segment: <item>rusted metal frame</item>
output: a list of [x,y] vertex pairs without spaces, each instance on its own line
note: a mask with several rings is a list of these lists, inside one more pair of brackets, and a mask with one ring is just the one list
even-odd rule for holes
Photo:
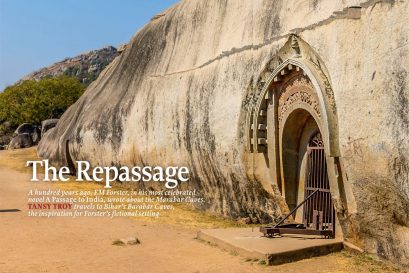
[[319,189],[320,192],[326,193],[330,193],[330,190],[329,189],[325,189],[312,187],[306,187],[307,190],[309,190],[313,191],[317,189]]
[[[315,197],[315,210],[316,212],[314,229],[318,230],[319,228],[319,220],[320,202],[319,198],[320,192],[319,190],[318,193]],[[320,154],[319,149],[318,152],[316,154],[316,178],[315,183],[316,187],[320,188],[320,174],[321,170],[320,161]]]
[[317,230],[309,229],[289,228],[284,228],[264,227],[260,227],[260,232],[267,236],[271,236],[277,234],[293,234],[314,235],[320,235],[332,237],[333,235],[332,231],[330,230]]
[[[311,182],[313,187],[319,188],[317,186],[317,179],[318,167],[317,160],[318,160],[316,151],[313,150],[312,156],[313,164],[313,176]],[[311,209],[312,215],[312,228],[315,229],[316,229],[316,219],[317,215],[315,212],[317,209],[317,199],[315,195],[314,198],[312,200],[312,211]]]
[[321,147],[309,146],[308,149],[313,150],[320,150],[325,148],[323,147]]
[[[312,164],[310,159],[312,150],[307,147],[307,158],[308,156],[307,162],[308,166],[307,167],[307,173],[306,186],[304,192],[305,195],[308,195],[308,188],[311,178],[312,173],[311,172],[311,168]],[[310,205],[308,200],[305,204],[303,214],[303,223],[306,228],[308,225],[308,220]]]
[[325,210],[325,205],[326,207],[325,200],[325,191],[326,187],[325,172],[325,160],[324,156],[325,156],[323,149],[320,149],[319,152],[320,156],[320,160],[319,165],[321,169],[320,170],[320,210],[322,213],[321,226],[320,224],[321,229],[323,228],[325,221],[325,219],[323,219],[327,216],[324,214]]
[[316,181],[315,183],[318,189],[319,188],[320,189],[315,197],[315,204],[316,202],[315,211],[315,220],[314,229],[319,230],[319,226],[320,218],[319,220],[320,204],[320,197],[321,189],[320,184],[321,166],[321,161],[320,150],[317,150],[316,155],[316,167],[317,171],[316,176]]
[[306,196],[313,190],[319,189],[318,193],[310,200],[308,200],[304,207],[303,220],[304,226],[307,228],[321,229],[328,228],[330,229],[333,224],[333,219],[332,202],[330,195],[328,176],[326,169],[326,161],[324,148],[322,146],[314,147],[309,146],[307,151],[309,159],[308,168],[308,177],[305,189]]
[[276,228],[281,224],[289,217],[300,207],[309,199],[316,193],[319,191],[317,190],[316,190],[312,193],[305,199],[299,204],[288,214],[275,225],[274,226],[273,228]]
[[[261,227],[260,229],[265,235],[280,234],[300,234],[323,235],[333,237],[334,233],[334,210],[330,194],[328,175],[326,165],[326,160],[324,148],[323,146],[307,146],[308,158],[308,170],[305,191],[306,198],[301,203],[282,219],[273,227]],[[304,205],[303,218],[304,228],[284,227],[279,226],[298,209]]]

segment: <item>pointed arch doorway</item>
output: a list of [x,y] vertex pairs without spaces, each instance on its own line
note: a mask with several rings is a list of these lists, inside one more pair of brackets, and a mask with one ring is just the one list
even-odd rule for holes
[[[284,46],[266,66],[265,70],[261,73],[256,86],[256,99],[254,105],[248,113],[246,122],[248,130],[248,150],[255,155],[255,163],[261,162],[254,170],[258,172],[260,180],[263,185],[269,182],[278,188],[290,212],[274,226],[260,228],[267,235],[278,233],[295,233],[324,235],[330,237],[335,237],[335,223],[339,225],[335,212],[339,213],[348,205],[345,196],[345,187],[339,158],[338,123],[334,94],[327,76],[327,71],[324,65],[310,47],[296,36],[292,36]],[[338,236],[342,236],[342,230],[338,228]],[[285,222],[286,218],[293,221]]]
[[282,183],[280,189],[290,211],[287,218],[292,217],[295,223],[284,225],[280,223],[277,226],[275,232],[282,234],[285,233],[298,233],[322,235],[330,237],[334,237],[335,233],[335,212],[332,200],[327,167],[327,159],[324,144],[319,126],[314,117],[306,110],[302,108],[295,108],[285,119],[284,123],[280,129],[280,159],[281,179]]

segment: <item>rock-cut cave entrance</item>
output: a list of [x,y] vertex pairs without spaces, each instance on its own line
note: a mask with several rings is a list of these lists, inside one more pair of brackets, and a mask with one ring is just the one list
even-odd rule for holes
[[[313,116],[307,111],[301,108],[293,111],[287,118],[283,127],[282,134],[281,153],[282,163],[281,167],[283,184],[281,189],[290,210],[295,212],[292,215],[297,224],[291,225],[284,225],[280,233],[292,232],[291,227],[296,226],[306,229],[306,233],[317,234],[324,234],[333,238],[335,230],[335,213],[331,196],[324,145],[319,127]],[[288,231],[284,228],[290,228]]]
[[260,228],[265,235],[280,233],[316,234],[332,237],[341,237],[348,224],[345,217],[351,211],[356,211],[356,203],[353,197],[351,186],[348,182],[340,155],[338,121],[336,102],[328,71],[322,59],[309,44],[296,35],[291,35],[287,41],[266,64],[256,81],[250,82],[248,96],[252,100],[247,100],[244,115],[247,132],[246,139],[249,155],[248,170],[264,189],[282,197],[287,205],[283,204],[282,211],[289,209],[290,213],[282,215],[282,219],[274,219],[275,225]]

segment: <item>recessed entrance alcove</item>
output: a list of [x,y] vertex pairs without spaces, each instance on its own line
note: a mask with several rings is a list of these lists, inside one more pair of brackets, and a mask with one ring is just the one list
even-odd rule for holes
[[[346,202],[339,158],[337,113],[334,96],[327,71],[322,61],[308,45],[298,37],[293,35],[271,61],[267,65],[258,80],[255,93],[256,102],[247,117],[248,139],[248,147],[250,152],[256,154],[263,154],[266,162],[268,177],[260,176],[277,187],[290,212],[283,220],[269,230],[261,230],[267,235],[278,233],[297,233],[323,235],[330,237],[342,237],[342,230],[335,228],[337,220],[335,204],[345,207]],[[285,220],[290,220],[295,224],[289,224]]]

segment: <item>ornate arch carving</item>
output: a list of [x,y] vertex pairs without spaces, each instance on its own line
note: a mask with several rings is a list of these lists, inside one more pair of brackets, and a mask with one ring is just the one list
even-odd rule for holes
[[336,211],[343,216],[348,206],[345,188],[350,188],[349,184],[344,183],[343,169],[340,158],[337,111],[334,93],[332,88],[328,71],[322,61],[313,49],[299,37],[292,34],[287,41],[264,67],[256,81],[251,81],[246,99],[243,103],[243,119],[245,123],[246,134],[244,138],[247,144],[247,148],[250,153],[259,154],[264,156],[252,155],[248,165],[254,177],[265,185],[271,184],[281,190],[281,195],[285,197],[288,205],[294,205],[299,199],[294,184],[303,185],[300,180],[303,167],[305,137],[318,130],[321,134],[323,147],[324,147],[331,193]]
[[305,77],[295,77],[294,80],[290,80],[285,86],[283,86],[279,92],[278,101],[278,115],[277,117],[280,124],[283,119],[285,114],[291,106],[296,103],[300,104],[304,104],[312,109],[319,118],[320,116],[320,111],[318,102],[314,95],[314,89],[310,81]]
[[[295,103],[310,111],[317,120],[323,135],[323,140],[326,144],[326,153],[333,157],[339,156],[338,129],[337,113],[334,95],[326,69],[322,62],[310,46],[295,35],[292,35],[287,42],[264,68],[259,77],[255,86],[253,102],[255,102],[246,119],[248,131],[248,147],[251,152],[256,153],[267,153],[268,148],[267,133],[269,129],[267,125],[267,116],[269,107],[277,107],[279,111],[274,118],[280,123],[287,110]],[[304,89],[295,91],[292,88],[302,83]]]

